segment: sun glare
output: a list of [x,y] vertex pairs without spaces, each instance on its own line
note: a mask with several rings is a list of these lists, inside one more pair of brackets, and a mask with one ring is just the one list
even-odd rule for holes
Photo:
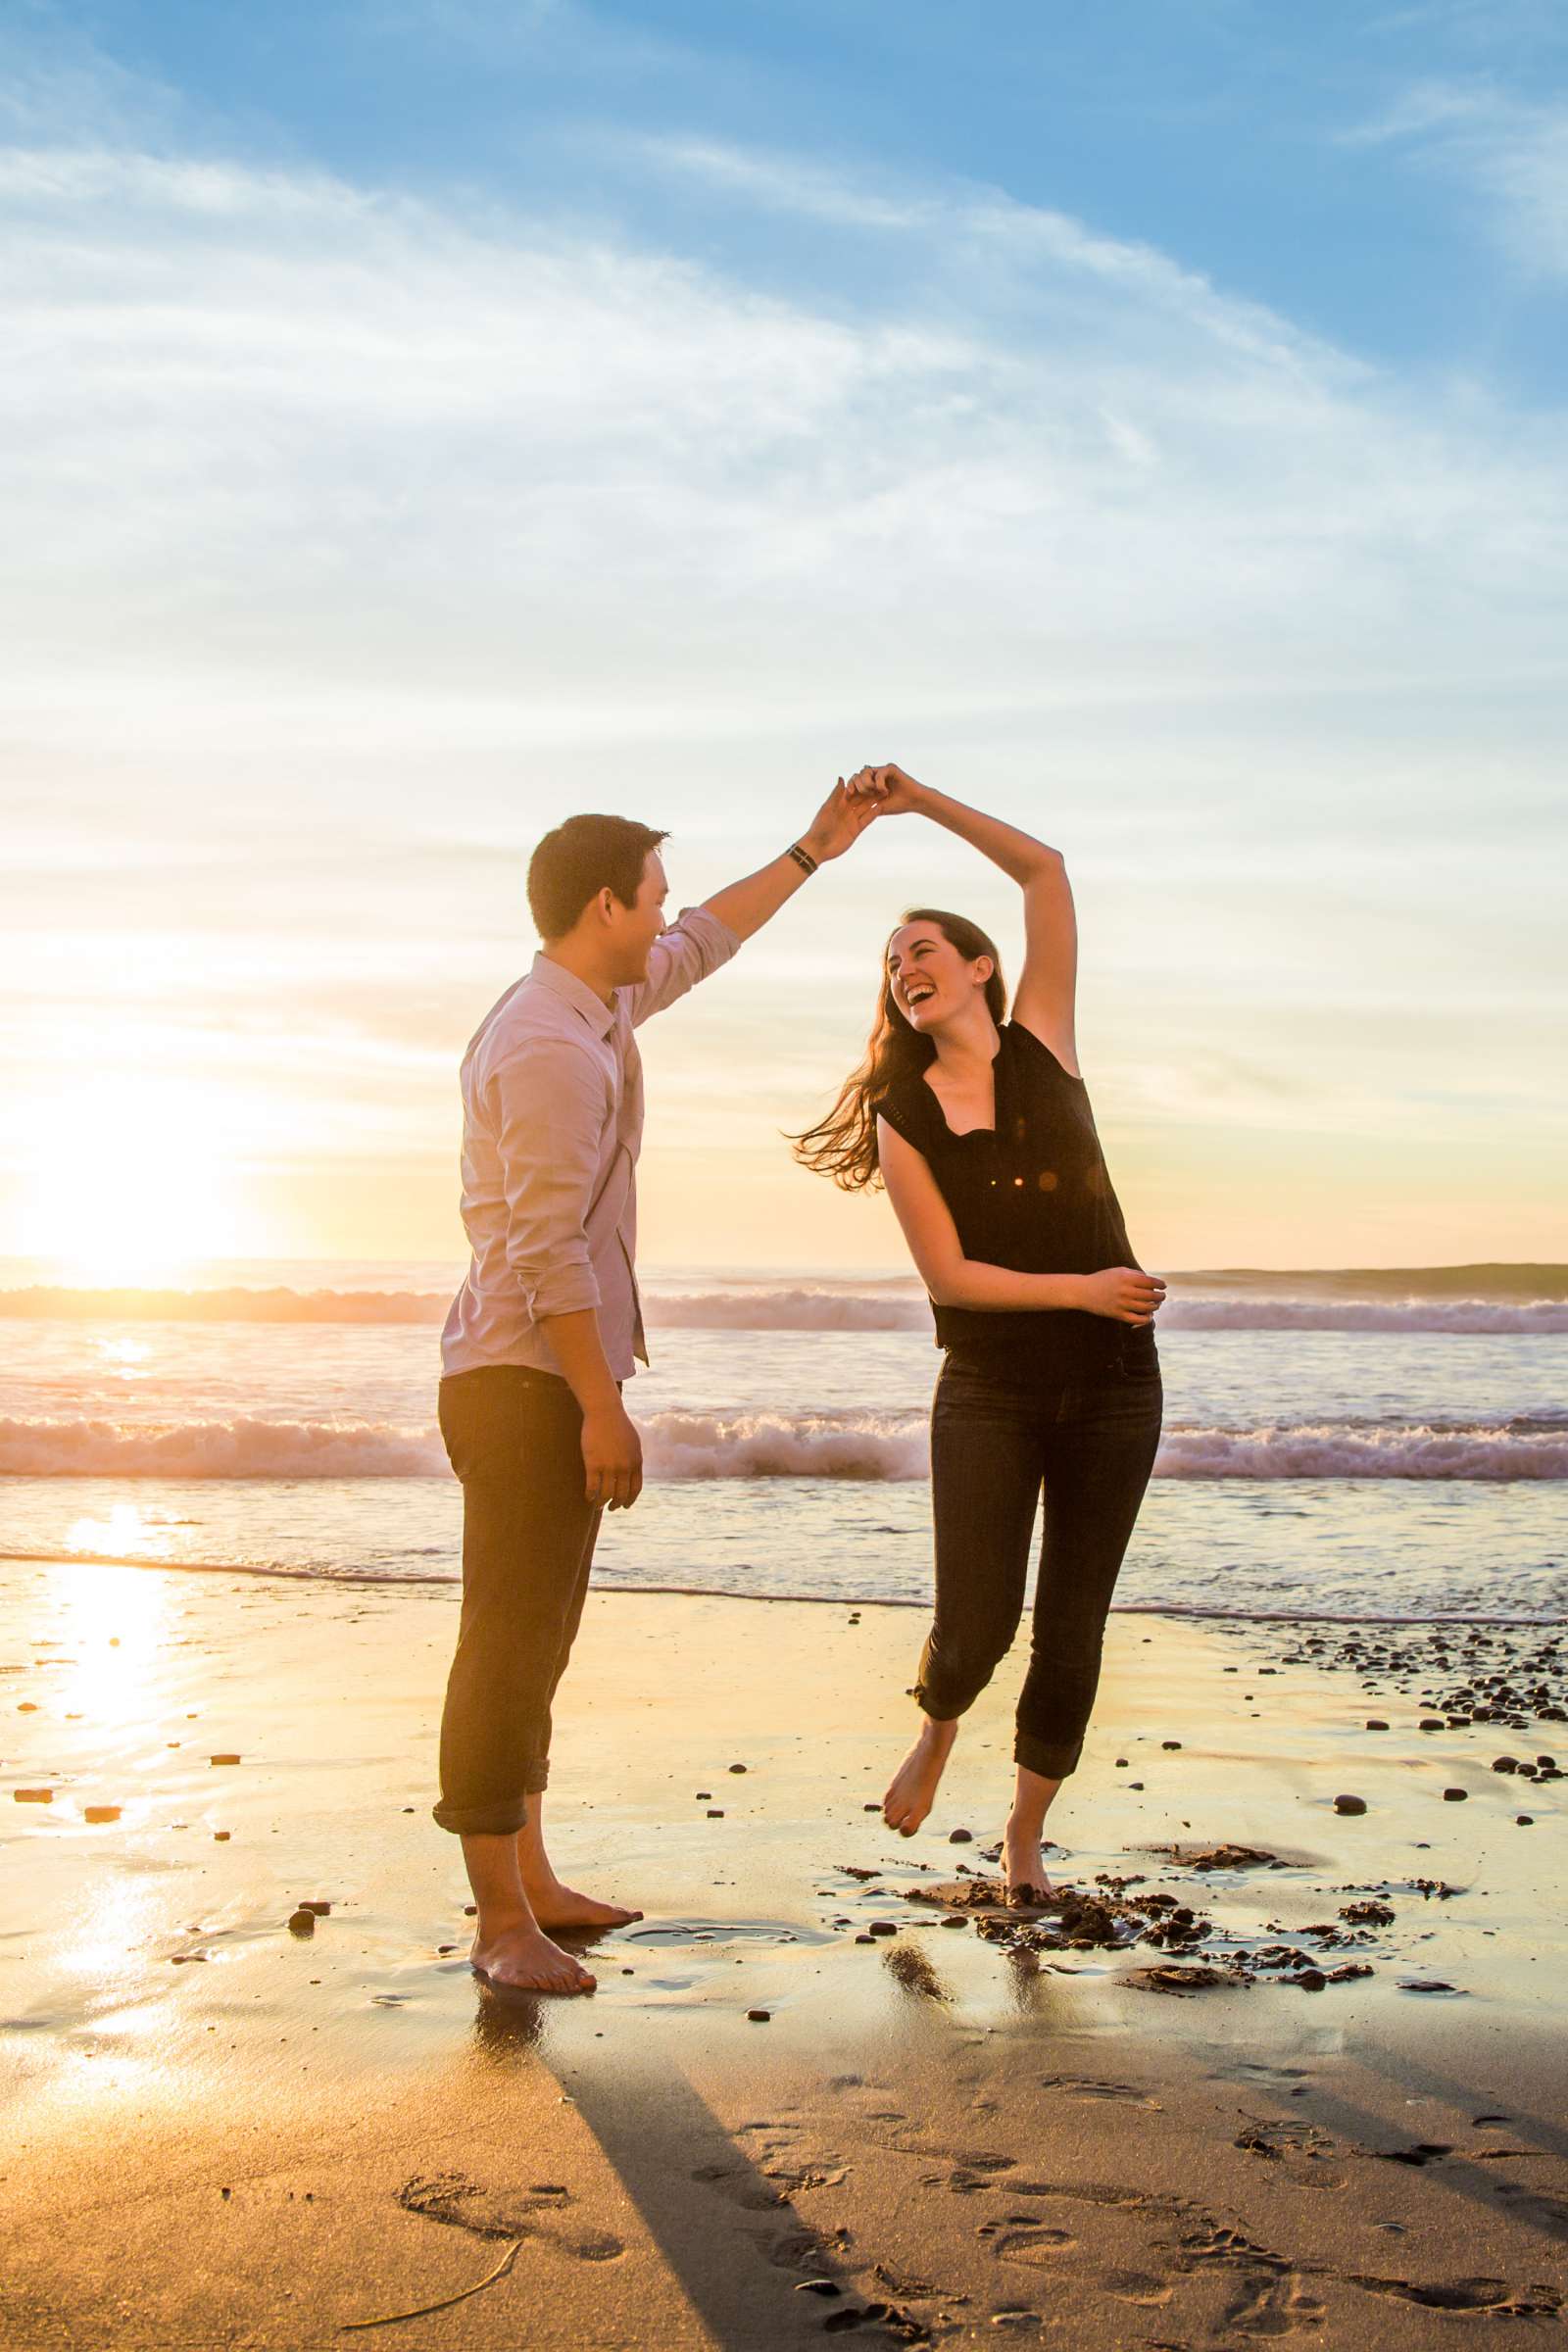
[[203,1259],[234,1253],[234,1213],[220,1154],[221,1135],[211,1100],[192,1086],[122,1079],[59,1098],[41,1112],[36,1129],[41,1144],[30,1174],[24,1225],[27,1254],[57,1262],[67,1280],[88,1286],[139,1286],[170,1282]]

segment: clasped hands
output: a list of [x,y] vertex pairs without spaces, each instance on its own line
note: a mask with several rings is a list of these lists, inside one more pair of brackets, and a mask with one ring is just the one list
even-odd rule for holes
[[919,807],[923,788],[895,763],[863,765],[846,780],[842,775],[800,845],[819,863],[843,855],[877,816],[910,812]]

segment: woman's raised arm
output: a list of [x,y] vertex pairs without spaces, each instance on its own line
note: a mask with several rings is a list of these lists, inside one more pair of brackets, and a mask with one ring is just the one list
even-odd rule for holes
[[850,792],[878,799],[882,814],[921,813],[971,845],[1020,886],[1024,900],[1026,949],[1024,966],[1013,999],[1013,1017],[1045,1043],[1069,1073],[1079,1077],[1075,1040],[1077,934],[1073,896],[1061,853],[999,818],[973,808],[913,779],[894,763],[862,768],[851,781]]

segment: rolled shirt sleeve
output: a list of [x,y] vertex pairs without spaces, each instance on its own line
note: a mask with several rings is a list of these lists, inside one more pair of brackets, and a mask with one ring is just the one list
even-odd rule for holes
[[606,1117],[606,1080],[594,1057],[565,1039],[540,1037],[522,1041],[495,1072],[490,1082],[491,1107],[507,1208],[506,1255],[531,1320],[599,1307],[602,1298],[592,1264],[586,1226]]
[[738,935],[706,907],[682,909],[674,924],[656,941],[650,955],[647,980],[624,993],[634,1028],[668,1006],[730,960],[742,945]]

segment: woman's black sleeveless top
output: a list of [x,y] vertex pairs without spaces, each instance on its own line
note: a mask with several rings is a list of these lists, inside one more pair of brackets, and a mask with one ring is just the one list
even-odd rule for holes
[[[964,1256],[1024,1272],[1089,1274],[1109,1267],[1137,1265],[1102,1154],[1086,1087],[1027,1029],[1012,1021],[1003,1025],[995,1066],[995,1127],[956,1136],[921,1072],[899,1080],[874,1107],[924,1157],[955,1219]],[[937,1345],[999,1372],[1070,1382],[1126,1360],[1130,1351],[1153,1353],[1153,1334],[1071,1308],[992,1313],[938,1304],[935,1308]]]

